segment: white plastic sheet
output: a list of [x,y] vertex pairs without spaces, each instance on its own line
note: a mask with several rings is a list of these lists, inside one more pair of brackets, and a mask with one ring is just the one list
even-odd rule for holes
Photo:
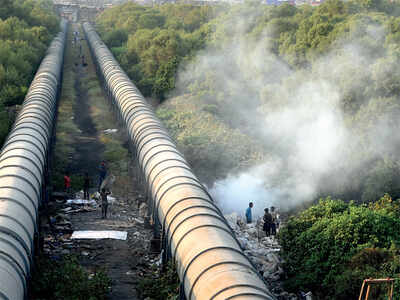
[[97,204],[96,201],[92,200],[78,199],[69,199],[68,201],[67,199],[67,204],[85,205],[95,205]]
[[111,239],[126,240],[127,238],[127,232],[125,231],[116,231],[111,230],[107,231],[74,231],[71,237],[71,239]]

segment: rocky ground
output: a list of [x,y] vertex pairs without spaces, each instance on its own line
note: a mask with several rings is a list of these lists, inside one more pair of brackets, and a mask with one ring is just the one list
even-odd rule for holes
[[285,291],[282,284],[284,276],[283,264],[284,262],[279,255],[280,250],[280,246],[277,241],[276,237],[267,237],[263,231],[263,227],[262,218],[260,218],[254,223],[250,224],[246,224],[244,219],[235,213],[225,216],[232,229],[235,231],[237,238],[245,252],[263,277],[270,290],[278,299],[283,300],[311,299],[311,293],[303,293],[300,295],[292,294]]

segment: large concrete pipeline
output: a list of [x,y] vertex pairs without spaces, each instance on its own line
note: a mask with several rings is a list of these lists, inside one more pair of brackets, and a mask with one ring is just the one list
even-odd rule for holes
[[85,22],[84,29],[92,54],[95,59],[99,73],[103,78],[107,90],[125,123],[128,133],[135,148],[138,161],[146,180],[151,197],[155,215],[162,227],[168,250],[176,265],[186,299],[276,299],[268,290],[255,269],[241,248],[229,226],[220,211],[213,202],[207,191],[193,173],[190,167],[176,147],[169,135],[141,94],[121,68],[111,53],[90,24]]
[[53,40],[32,82],[20,112],[9,135],[4,144],[0,156],[0,299],[20,300],[26,298],[28,281],[34,248],[34,237],[37,230],[37,216],[42,194],[42,184],[48,156],[49,146],[53,128],[53,120],[56,114],[57,103],[63,60],[67,28],[67,24],[64,20],[61,24],[61,31]]

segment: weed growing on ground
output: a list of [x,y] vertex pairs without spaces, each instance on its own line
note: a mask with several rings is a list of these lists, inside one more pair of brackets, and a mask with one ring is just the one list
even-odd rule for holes
[[40,257],[35,270],[33,274],[31,284],[30,299],[35,300],[42,300],[49,299],[56,300],[60,299],[67,300],[97,300],[106,299],[106,295],[110,291],[111,281],[103,270],[97,270],[94,274],[90,274],[83,269],[79,264],[77,258],[73,256],[68,256],[60,260],[57,260],[46,257]]
[[146,298],[148,297],[153,300],[173,300],[178,299],[179,291],[179,280],[174,263],[169,263],[165,271],[161,273],[158,267],[154,267],[154,269],[146,274],[141,280],[139,280],[138,290],[142,298]]

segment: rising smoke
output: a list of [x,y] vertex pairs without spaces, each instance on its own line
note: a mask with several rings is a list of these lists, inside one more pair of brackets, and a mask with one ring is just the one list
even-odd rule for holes
[[[266,150],[265,159],[255,166],[238,174],[230,174],[225,178],[214,183],[209,191],[226,214],[234,211],[243,214],[250,201],[255,202],[254,211],[255,215],[262,215],[264,207],[274,205],[285,211],[321,195],[321,191],[334,189],[340,185],[345,185],[352,173],[344,170],[360,169],[372,158],[354,160],[352,154],[361,142],[357,134],[346,122],[342,99],[360,92],[360,88],[366,84],[365,76],[371,72],[371,65],[374,60],[366,46],[355,40],[338,41],[332,51],[313,63],[311,68],[298,71],[292,70],[273,53],[269,51],[268,36],[275,29],[268,27],[257,41],[246,36],[249,26],[245,21],[253,18],[239,16],[240,23],[230,19],[229,24],[237,27],[229,31],[233,34],[230,44],[218,45],[214,44],[198,55],[194,62],[184,68],[179,74],[178,89],[184,91],[190,89],[193,85],[216,89],[221,94],[229,99],[229,115],[224,116],[233,127],[237,127],[261,141]],[[384,41],[382,28],[375,26],[369,26],[362,40]],[[382,141],[382,129],[388,132],[386,128],[375,128],[375,133],[370,142],[384,148],[393,147],[393,141]],[[234,123],[236,119],[246,120],[246,125]],[[379,151],[373,155],[380,156]]]

